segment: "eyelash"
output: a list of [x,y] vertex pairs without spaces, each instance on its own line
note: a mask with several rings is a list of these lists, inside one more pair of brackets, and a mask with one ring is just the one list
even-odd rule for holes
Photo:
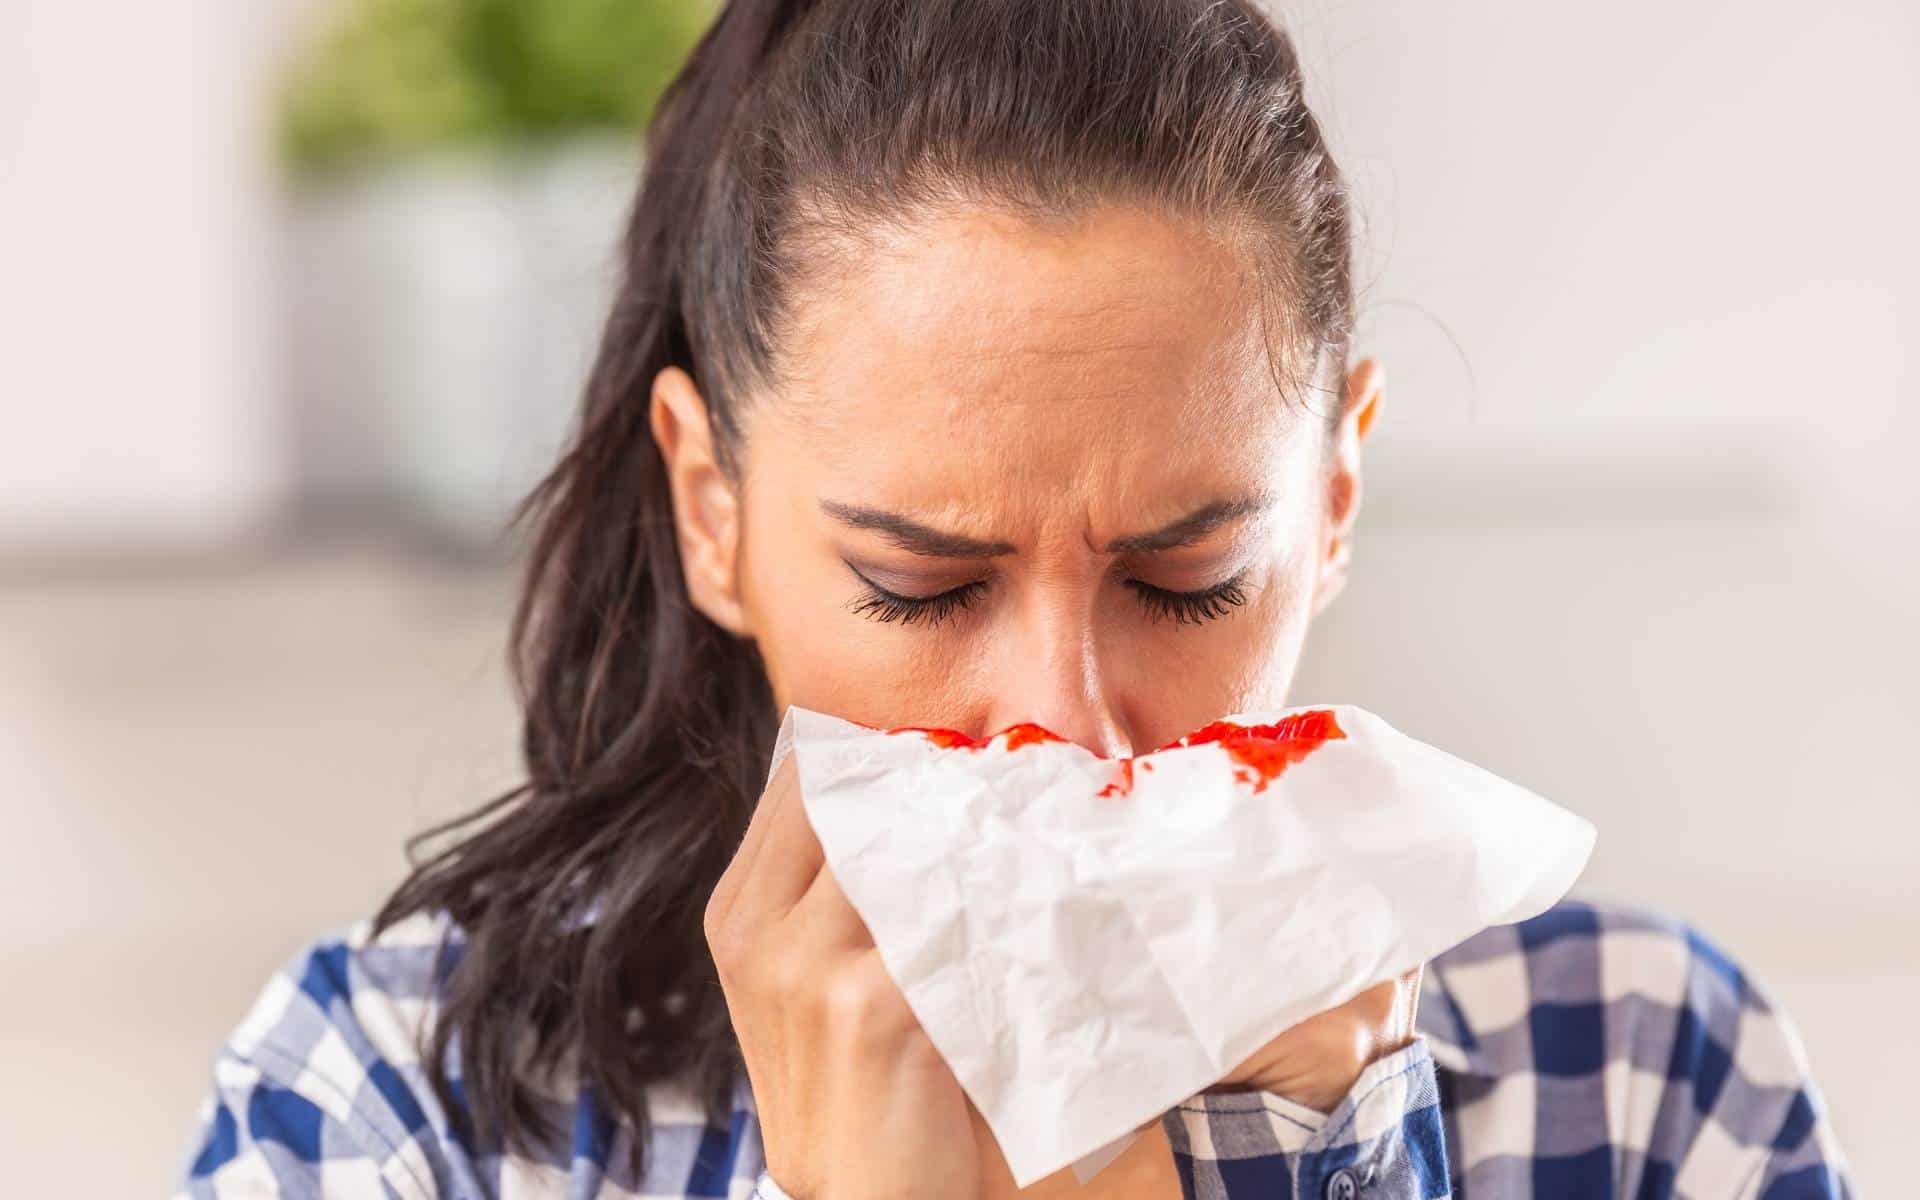
[[[1177,624],[1200,624],[1219,617],[1246,601],[1244,585],[1246,570],[1229,579],[1200,592],[1179,592],[1158,588],[1137,580],[1128,580],[1126,585],[1135,590],[1155,620],[1172,620]],[[854,572],[868,590],[853,606],[853,612],[870,614],[873,620],[911,624],[923,620],[932,627],[954,612],[971,606],[987,583],[977,580],[931,597],[919,598],[899,596],[882,588]]]
[[866,613],[876,620],[887,622],[899,621],[908,625],[924,619],[928,625],[936,625],[953,612],[970,606],[985,586],[984,581],[974,581],[931,597],[921,598],[902,597],[879,587],[861,577],[867,588],[866,594],[859,599],[852,610],[857,614]]
[[1243,585],[1247,571],[1243,571],[1230,578],[1203,591],[1187,593],[1166,590],[1135,580],[1127,581],[1128,586],[1135,589],[1156,619],[1172,619],[1178,624],[1200,624],[1224,615],[1247,601]]

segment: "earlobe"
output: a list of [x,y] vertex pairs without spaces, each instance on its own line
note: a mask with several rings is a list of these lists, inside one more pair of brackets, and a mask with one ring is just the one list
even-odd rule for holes
[[739,636],[750,636],[741,603],[737,565],[741,524],[734,487],[718,465],[705,404],[692,377],[679,367],[667,366],[656,376],[650,396],[649,425],[664,464],[673,505],[673,519],[689,601],[716,624]]

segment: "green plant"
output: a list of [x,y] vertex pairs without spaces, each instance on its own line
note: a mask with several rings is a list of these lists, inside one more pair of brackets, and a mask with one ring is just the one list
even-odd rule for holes
[[439,148],[536,142],[593,130],[636,132],[643,127],[660,92],[713,16],[713,0],[345,0],[335,19],[293,67],[281,97],[278,133],[281,154],[296,173],[307,176],[331,174],[369,160],[413,156]]

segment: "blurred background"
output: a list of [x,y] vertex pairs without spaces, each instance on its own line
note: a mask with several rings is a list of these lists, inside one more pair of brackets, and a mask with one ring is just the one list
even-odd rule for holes
[[[149,1195],[172,1179],[217,1047],[274,968],[312,935],[368,914],[403,870],[402,838],[514,783],[517,726],[502,659],[517,551],[499,524],[560,444],[597,332],[647,106],[712,10],[698,0],[199,0],[167,5],[11,0],[0,8],[0,892],[0,1156],[18,1195]],[[1902,0],[1609,5],[1293,0],[1277,5],[1306,54],[1310,94],[1355,185],[1362,216],[1363,349],[1388,367],[1388,405],[1371,447],[1354,579],[1315,633],[1295,702],[1346,700],[1582,812],[1602,830],[1584,891],[1668,910],[1702,925],[1777,993],[1796,1019],[1865,1194],[1902,1194],[1920,1048],[1907,1011],[1920,985],[1920,686],[1920,415],[1920,233],[1920,10]]]

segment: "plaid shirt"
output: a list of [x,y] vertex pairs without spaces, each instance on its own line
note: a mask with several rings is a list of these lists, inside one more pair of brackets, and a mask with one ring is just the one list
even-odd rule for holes
[[[1369,1067],[1337,1109],[1326,1115],[1265,1092],[1203,1092],[1163,1116],[1185,1196],[1193,1200],[1458,1197],[1852,1197],[1851,1185],[1791,1021],[1762,987],[1697,930],[1671,919],[1615,905],[1567,900],[1531,921],[1486,930],[1434,959],[1425,973],[1416,1042]],[[738,1080],[728,1123],[710,1124],[692,1094],[661,1084],[648,1095],[652,1129],[644,1180],[624,1173],[631,1130],[584,1088],[549,1099],[572,1144],[534,1160],[458,1140],[419,1067],[413,1039],[435,1014],[434,955],[446,924],[419,916],[368,942],[366,921],[312,943],[274,976],[214,1060],[212,1086],[181,1169],[176,1197],[607,1198],[785,1197],[768,1175],[750,1091]]]

